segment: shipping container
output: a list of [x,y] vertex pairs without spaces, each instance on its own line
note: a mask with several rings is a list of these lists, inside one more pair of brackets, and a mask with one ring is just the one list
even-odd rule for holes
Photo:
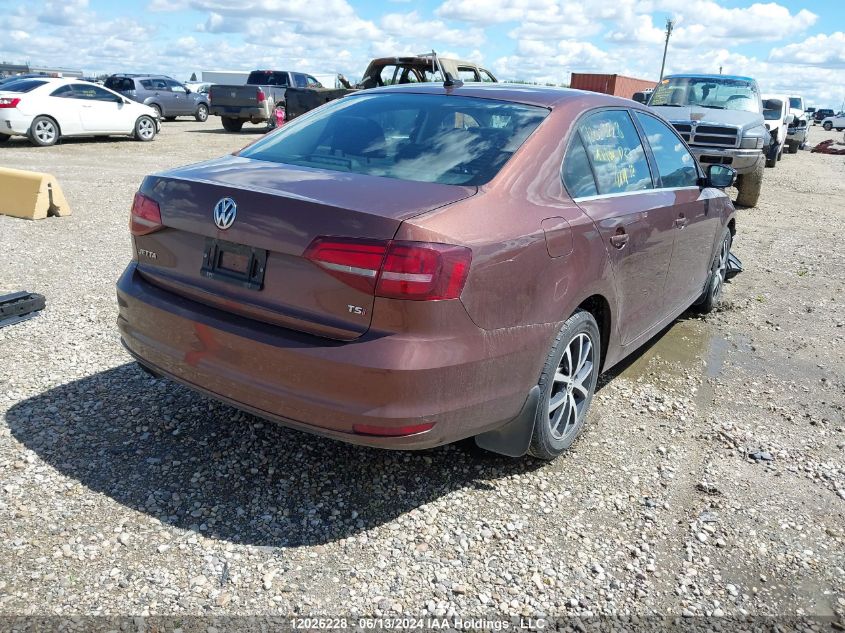
[[653,81],[634,78],[616,74],[580,73],[571,73],[570,88],[596,92],[629,98],[636,92],[654,88],[657,82]]

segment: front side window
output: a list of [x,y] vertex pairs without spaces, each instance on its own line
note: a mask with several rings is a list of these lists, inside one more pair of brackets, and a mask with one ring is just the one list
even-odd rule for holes
[[741,79],[706,77],[670,77],[662,81],[655,89],[649,102],[649,106],[697,106],[707,108],[760,112],[760,97],[755,83]]
[[598,192],[592,170],[580,134],[576,134],[568,150],[564,159],[562,174],[565,185],[572,198],[577,198],[596,195]]
[[171,91],[175,93],[186,94],[186,90],[184,86],[177,82],[169,79],[166,83],[168,87]]
[[607,110],[590,115],[579,127],[580,133],[594,170],[599,194],[609,194],[629,192],[654,188],[652,178],[645,153],[636,129],[628,113],[622,110]]
[[549,113],[545,108],[486,99],[424,94],[361,94],[332,102],[297,119],[270,137],[261,140],[241,152],[242,157],[293,165],[421,182],[460,185],[480,185],[490,181]]
[[295,87],[302,88],[307,88],[307,83],[305,75],[298,73],[293,74],[294,83]]
[[679,138],[668,126],[656,118],[640,112],[636,112],[636,116],[644,132],[655,159],[663,187],[671,188],[678,187],[693,187],[698,186],[698,172],[695,160]]

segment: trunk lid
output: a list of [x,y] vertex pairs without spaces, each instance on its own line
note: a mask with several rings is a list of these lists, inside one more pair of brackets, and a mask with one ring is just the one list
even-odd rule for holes
[[[403,220],[473,195],[477,188],[408,181],[279,164],[231,156],[147,177],[142,185],[141,192],[159,202],[164,229],[134,238],[138,270],[147,280],[174,293],[243,316],[342,341],[357,338],[369,329],[374,295],[349,286],[302,256],[315,236],[359,237],[391,240]],[[204,255],[213,239],[225,249],[238,245],[267,252],[262,288],[252,289],[203,274]],[[235,218],[228,230],[222,230],[215,224],[213,207],[223,198],[231,198],[237,205]]]

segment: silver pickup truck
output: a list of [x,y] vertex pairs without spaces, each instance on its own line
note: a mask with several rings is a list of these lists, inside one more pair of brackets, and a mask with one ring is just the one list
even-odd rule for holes
[[648,105],[672,123],[703,167],[713,164],[728,165],[737,171],[737,204],[749,207],[756,206],[762,185],[766,156],[772,152],[771,136],[765,125],[760,92],[756,80],[747,76],[677,74],[668,76],[657,86],[651,95]]
[[290,87],[305,88],[321,88],[322,86],[313,76],[303,73],[286,71],[256,70],[249,73],[246,85],[213,85],[209,88],[210,114],[221,117],[224,130],[231,132],[239,132],[245,122],[258,123],[270,121],[276,106],[284,106],[286,89]]

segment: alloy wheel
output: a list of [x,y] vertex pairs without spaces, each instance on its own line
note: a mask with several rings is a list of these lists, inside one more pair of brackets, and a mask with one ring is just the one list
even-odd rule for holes
[[55,140],[57,134],[55,125],[50,120],[41,120],[36,123],[34,130],[34,133],[37,139],[42,143],[46,145],[52,144]]
[[144,118],[139,121],[138,126],[138,134],[142,139],[147,140],[153,138],[155,132],[154,125],[152,120],[148,118]]
[[590,395],[589,391],[595,364],[593,340],[585,333],[579,333],[568,343],[554,376],[548,407],[548,421],[551,434],[556,440],[560,440],[579,427],[579,423],[586,411],[586,404]]
[[713,301],[717,300],[720,296],[726,275],[730,250],[730,237],[726,236],[721,245],[718,260],[716,271],[713,282]]

